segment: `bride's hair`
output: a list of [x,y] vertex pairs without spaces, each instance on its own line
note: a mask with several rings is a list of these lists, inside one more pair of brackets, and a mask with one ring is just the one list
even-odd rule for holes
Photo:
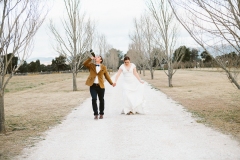
[[130,60],[130,57],[126,56],[124,57],[124,61],[129,60]]

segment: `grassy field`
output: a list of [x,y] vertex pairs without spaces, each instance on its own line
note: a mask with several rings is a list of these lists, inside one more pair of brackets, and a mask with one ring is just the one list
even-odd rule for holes
[[[85,85],[85,81],[89,73],[79,73],[77,79],[78,91],[72,92],[72,74],[66,73],[64,74],[33,75],[25,76],[17,76],[13,77],[7,87],[5,97],[5,111],[6,117],[7,135],[0,135],[0,159],[9,159],[21,153],[22,148],[34,146],[39,141],[44,139],[43,133],[50,128],[60,123],[74,108],[78,106],[88,97],[90,97],[89,91],[89,87]],[[178,70],[173,77],[173,88],[169,88],[167,77],[163,71],[155,71],[153,80],[151,80],[149,70],[144,77],[141,73],[141,78],[152,84],[153,87],[160,90],[176,101],[181,104],[189,111],[193,113],[199,123],[203,123],[216,129],[224,133],[233,135],[233,137],[240,141],[240,91],[230,83],[224,73],[212,69],[206,70]]]
[[196,117],[197,117],[197,122],[203,123],[216,129],[226,134],[230,134],[240,142],[240,91],[233,84],[229,82],[225,73],[215,69],[206,69],[202,70],[198,69],[188,69],[184,70],[179,70],[174,74],[173,79],[173,87],[171,88],[168,87],[168,80],[166,74],[162,71],[155,71],[153,81],[150,76],[150,72],[146,71],[146,76],[141,75],[142,79],[143,79],[152,84],[153,87],[158,89],[168,95],[168,96],[182,105]]
[[81,104],[89,95],[89,88],[85,85],[85,81],[87,77],[88,73],[79,73],[77,79],[78,91],[74,92],[72,90],[72,74],[66,73],[64,74],[52,74],[40,75],[20,76],[16,76],[12,78],[7,87],[5,97],[5,115],[7,131],[7,135],[0,135],[0,159],[10,159],[14,156],[19,154],[24,147],[34,146],[37,141],[42,140],[44,136],[43,132],[47,130],[53,126],[61,122],[66,115],[70,113],[70,111]]

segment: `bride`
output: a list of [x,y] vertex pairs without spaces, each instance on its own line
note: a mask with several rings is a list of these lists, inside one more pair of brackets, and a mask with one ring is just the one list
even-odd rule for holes
[[124,60],[124,64],[121,65],[116,75],[115,80],[115,86],[121,73],[123,73],[124,80],[123,85],[123,101],[122,99],[123,105],[123,113],[128,115],[133,114],[139,113],[140,114],[144,114],[143,107],[144,99],[143,95],[144,87],[143,83],[144,83],[140,78],[136,70],[136,68],[135,64],[131,63],[130,62],[130,58],[127,56],[125,56]]

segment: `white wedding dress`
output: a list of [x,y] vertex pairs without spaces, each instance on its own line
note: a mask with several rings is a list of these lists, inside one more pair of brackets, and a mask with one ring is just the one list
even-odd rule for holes
[[122,91],[123,101],[122,99],[123,104],[122,105],[123,109],[122,113],[127,114],[131,112],[134,114],[138,113],[139,114],[144,114],[144,101],[145,103],[144,96],[144,84],[140,83],[134,75],[133,73],[133,69],[136,68],[135,64],[131,63],[131,66],[128,71],[124,65],[123,63],[120,67],[122,70],[123,78]]

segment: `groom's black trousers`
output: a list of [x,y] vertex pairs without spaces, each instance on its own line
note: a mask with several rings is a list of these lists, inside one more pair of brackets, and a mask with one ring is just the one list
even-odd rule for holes
[[[95,115],[99,115],[97,114],[104,115],[104,98],[105,88],[100,88],[100,86],[96,84],[92,84],[94,85],[90,86],[90,92],[92,99],[92,106],[94,114]],[[100,111],[98,114],[97,98],[98,95],[99,103],[99,111]]]

